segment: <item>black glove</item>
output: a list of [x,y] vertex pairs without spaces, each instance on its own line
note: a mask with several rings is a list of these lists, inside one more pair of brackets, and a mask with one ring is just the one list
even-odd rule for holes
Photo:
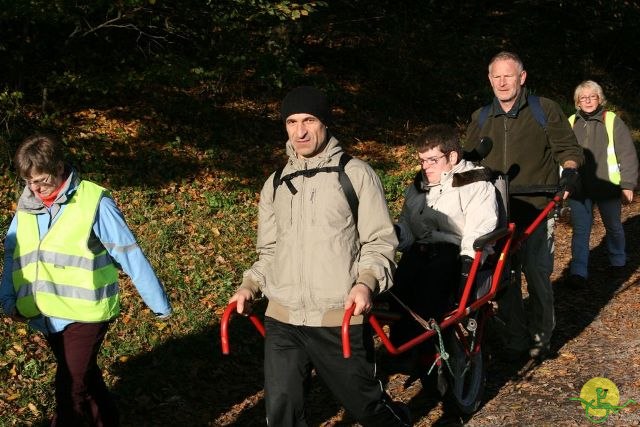
[[458,300],[460,299],[464,291],[467,280],[473,263],[474,259],[468,256],[464,255],[460,257],[461,272],[458,293]]
[[573,168],[564,168],[562,172],[559,184],[564,191],[568,191],[571,195],[575,195],[578,191],[580,186],[580,177],[577,169]]

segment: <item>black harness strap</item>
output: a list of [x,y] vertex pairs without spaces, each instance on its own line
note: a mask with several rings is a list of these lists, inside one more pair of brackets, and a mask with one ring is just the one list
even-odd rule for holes
[[345,153],[340,158],[338,166],[330,166],[318,168],[301,170],[282,176],[284,166],[280,168],[275,172],[273,180],[274,191],[273,194],[273,200],[275,200],[276,190],[284,182],[293,196],[299,192],[290,181],[299,176],[303,176],[307,178],[312,177],[321,172],[328,173],[337,172],[339,181],[351,210],[355,222],[357,225],[358,217],[358,211],[359,201],[352,184],[344,169],[346,165],[353,157]]
[[351,209],[353,218],[356,225],[358,224],[358,213],[359,201],[352,184],[349,178],[345,172],[345,165],[350,161],[352,157],[347,154],[343,154],[340,159],[339,164],[339,182],[342,187],[346,197],[348,203]]

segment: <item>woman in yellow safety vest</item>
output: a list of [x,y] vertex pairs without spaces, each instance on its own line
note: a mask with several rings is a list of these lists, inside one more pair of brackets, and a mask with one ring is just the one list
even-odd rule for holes
[[570,274],[567,280],[569,287],[580,288],[586,286],[588,275],[589,241],[593,219],[593,206],[597,204],[606,232],[606,246],[610,265],[614,271],[623,272],[626,264],[625,237],[621,219],[621,202],[631,203],[638,178],[638,162],[637,155],[629,129],[619,116],[604,108],[607,101],[600,85],[588,79],[577,86],[574,93],[574,99],[577,112],[568,118],[578,141],[584,150],[585,162],[579,170],[583,189],[582,194],[573,195],[569,202],[573,229],[572,244],[572,259],[570,265]]
[[97,363],[97,356],[110,323],[120,312],[118,277],[119,268],[128,274],[144,301],[156,315],[162,318],[168,317],[172,310],[165,291],[108,191],[94,183],[81,179],[76,171],[64,162],[63,145],[53,136],[35,135],[22,142],[15,155],[16,172],[26,183],[5,239],[4,265],[0,290],[0,303],[5,314],[17,321],[28,322],[30,326],[44,333],[57,362],[55,385],[56,408],[51,426],[80,426],[88,422],[93,426],[119,426],[117,408],[108,391]]

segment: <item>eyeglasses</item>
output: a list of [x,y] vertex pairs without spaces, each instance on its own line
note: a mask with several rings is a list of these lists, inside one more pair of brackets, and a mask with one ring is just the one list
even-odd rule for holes
[[447,153],[444,154],[440,156],[425,158],[427,159],[418,158],[421,165],[422,165],[426,163],[428,165],[434,165],[442,158],[447,156],[449,154]]
[[22,179],[25,184],[25,185],[30,186],[37,185],[35,186],[48,187],[55,185],[51,182],[53,178],[51,174],[49,174],[45,177],[40,179],[33,180],[29,180],[24,178]]
[[594,101],[598,100],[599,96],[595,94],[588,96],[582,96],[578,98],[580,102],[586,102],[589,100]]

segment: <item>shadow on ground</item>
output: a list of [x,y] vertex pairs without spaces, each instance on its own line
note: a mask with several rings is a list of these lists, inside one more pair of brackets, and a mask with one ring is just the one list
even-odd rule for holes
[[[556,357],[566,343],[578,336],[594,321],[601,311],[630,278],[640,265],[639,242],[635,239],[628,237],[640,234],[640,217],[631,217],[625,221],[624,226],[627,239],[627,249],[628,259],[626,267],[620,271],[614,272],[610,269],[604,240],[590,252],[590,274],[588,287],[581,290],[569,289],[564,283],[564,279],[568,274],[568,267],[564,270],[560,278],[553,282],[555,298],[556,318],[556,327],[551,342],[552,357]],[[536,366],[526,361],[507,363],[493,357],[488,369],[488,378],[484,401],[492,400],[507,382],[514,380],[526,380],[529,369]]]
[[[262,391],[262,339],[250,323],[241,318],[234,318],[230,327],[231,354],[227,356],[222,355],[220,343],[220,330],[218,324],[194,334],[169,341],[157,347],[153,351],[114,365],[111,370],[119,380],[111,391],[117,396],[122,426],[205,426],[232,425],[234,421],[225,417],[238,415],[232,409],[237,405],[242,410],[241,419],[262,419],[261,398],[256,396]],[[236,425],[252,425],[248,421]]]

